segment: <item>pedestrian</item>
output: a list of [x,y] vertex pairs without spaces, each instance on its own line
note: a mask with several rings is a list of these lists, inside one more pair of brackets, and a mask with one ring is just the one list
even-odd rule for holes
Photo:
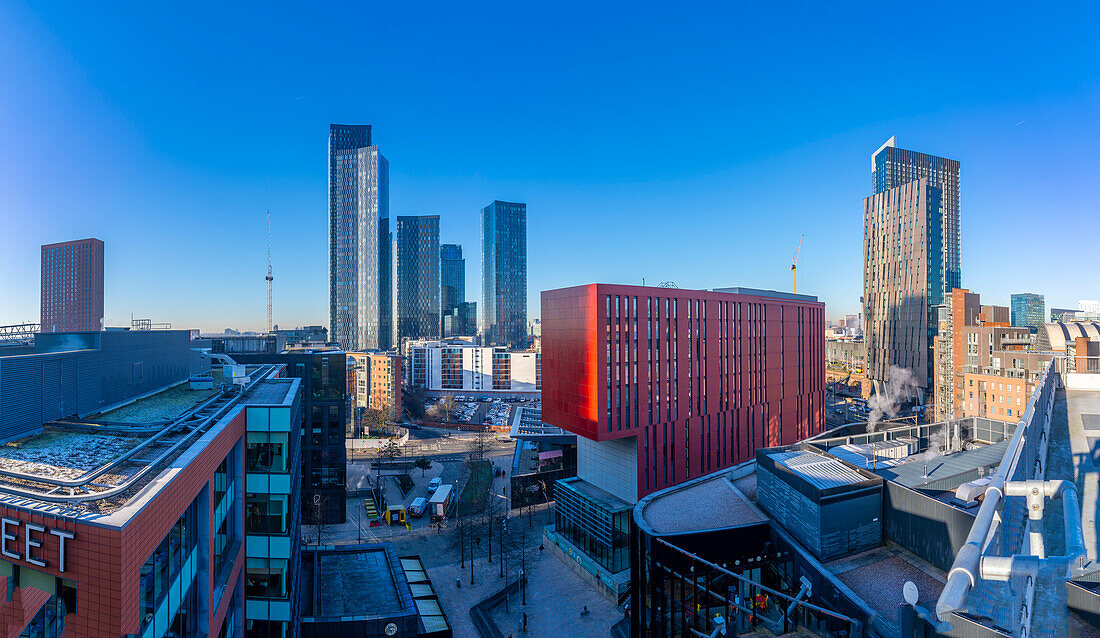
[[523,629],[525,633],[527,631],[528,619],[526,612],[523,612]]

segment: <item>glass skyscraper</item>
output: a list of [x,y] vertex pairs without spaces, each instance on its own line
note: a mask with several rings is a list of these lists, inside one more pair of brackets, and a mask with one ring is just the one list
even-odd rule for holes
[[[465,300],[465,261],[463,257],[461,245],[453,244],[441,244],[440,249],[440,271],[442,315],[446,317],[453,314]],[[457,336],[448,334],[448,330],[444,330],[443,336]]]
[[329,137],[329,240],[330,326],[332,338],[346,350],[389,349],[392,344],[392,276],[391,235],[389,224],[388,162],[371,141],[371,125],[342,125],[332,124]]
[[1045,297],[1039,294],[1031,293],[1011,294],[1010,300],[1011,314],[1011,324],[1015,327],[1027,327],[1032,333],[1036,333],[1045,322]]
[[400,216],[396,218],[396,332],[394,342],[398,344],[404,339],[439,338],[441,329],[439,215],[427,216]]
[[526,204],[495,201],[482,209],[482,282],[481,329],[484,344],[521,348],[527,345],[527,275]]

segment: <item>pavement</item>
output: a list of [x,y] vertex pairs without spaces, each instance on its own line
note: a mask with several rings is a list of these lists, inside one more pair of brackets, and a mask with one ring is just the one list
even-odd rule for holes
[[[505,636],[537,638],[559,638],[566,635],[572,638],[607,637],[611,627],[623,617],[617,607],[548,552],[542,552],[530,570],[526,595],[528,603],[524,606],[518,593],[508,601],[507,608],[502,604],[492,611],[492,618]],[[456,636],[478,636],[469,614],[469,609],[505,586],[506,579],[499,577],[499,563],[490,564],[484,559],[477,559],[474,564],[474,583],[470,584],[470,564],[461,570],[457,564],[429,567],[427,571]],[[528,627],[526,633],[522,629],[523,612],[528,615]],[[455,587],[455,579],[461,575],[462,587]],[[535,527],[532,532],[541,535],[541,528]],[[581,613],[587,604],[589,614]]]

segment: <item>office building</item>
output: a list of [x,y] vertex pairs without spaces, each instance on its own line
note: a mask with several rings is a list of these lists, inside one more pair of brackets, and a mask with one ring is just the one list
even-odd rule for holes
[[1050,322],[1070,322],[1075,320],[1076,316],[1079,311],[1076,309],[1052,308],[1050,310]]
[[[630,635],[651,637],[737,635],[762,633],[834,636],[1027,635],[1061,636],[1094,634],[1100,623],[1097,565],[1079,555],[1095,556],[1096,536],[1079,524],[1076,512],[1097,510],[1096,491],[1061,501],[1047,498],[1044,506],[1024,498],[1022,488],[1036,473],[1053,482],[1076,480],[1078,456],[1069,445],[1039,443],[1071,439],[1071,418],[1100,400],[1095,384],[1074,380],[1084,375],[1059,374],[1048,365],[1027,401],[1035,410],[1010,423],[974,417],[867,432],[865,424],[852,424],[796,445],[759,450],[755,459],[648,495],[632,508]],[[988,567],[1009,562],[1029,566],[995,573]],[[1045,524],[1028,524],[1029,511]]]
[[273,333],[281,337],[286,345],[291,346],[313,346],[311,347],[323,346],[328,343],[328,331],[327,327],[318,325],[311,325],[289,329],[280,329],[276,325]]
[[757,448],[798,441],[824,430],[824,305],[811,296],[743,288],[702,291],[648,287],[595,284],[542,292],[542,416],[546,423],[577,434],[578,478],[557,482],[554,542],[567,555],[584,554],[582,565],[610,588],[609,595],[622,592],[628,550],[629,510],[639,497],[754,457]]
[[400,216],[396,218],[396,303],[394,344],[398,344],[407,339],[438,338],[441,327],[440,310],[440,265],[439,216]]
[[[10,636],[233,636],[293,638],[298,635],[298,583],[299,527],[293,519],[297,505],[295,412],[300,402],[299,381],[283,378],[280,366],[248,367],[249,382],[239,387],[221,383],[220,370],[209,373],[201,390],[185,383],[77,421],[58,420],[0,450],[3,535],[0,575],[7,583],[7,594],[0,602],[0,624]],[[80,387],[94,385],[105,372],[90,364],[72,371]],[[0,403],[4,415],[28,409],[27,403]],[[58,479],[68,480],[69,489],[58,490]]]
[[444,324],[441,336],[464,336],[465,332],[454,334],[448,332],[445,317],[457,314],[460,305],[465,302],[465,262],[462,251],[462,246],[455,244],[440,244],[440,283],[441,313],[444,318]]
[[1081,313],[1093,315],[1100,315],[1100,301],[1094,300],[1078,300],[1078,309]]
[[1037,333],[1040,326],[1044,325],[1046,316],[1045,307],[1045,299],[1043,295],[1032,293],[1011,294],[1010,300],[1011,312],[1011,325],[1019,327],[1027,327],[1033,333]]
[[518,349],[527,348],[527,239],[526,204],[495,201],[482,209],[482,292],[480,328],[484,345],[497,345]]
[[298,476],[303,502],[300,512],[300,524],[310,524],[321,520],[328,523],[338,524],[346,522],[346,441],[349,418],[348,409],[349,405],[346,355],[337,349],[297,349],[276,353],[236,353],[231,356],[237,363],[253,365],[273,364],[285,367],[285,376],[301,380],[302,394],[299,426],[301,434],[301,462]]
[[384,349],[391,347],[393,328],[391,233],[389,222],[389,163],[372,142],[370,125],[342,125],[332,124],[329,136],[329,277],[331,338],[345,350]]
[[452,339],[445,341],[416,341],[405,344],[406,379],[410,385],[422,387],[433,393],[468,393],[512,396],[537,395],[541,388],[541,354],[534,352],[518,352],[499,347],[477,346],[468,341]]
[[444,337],[457,337],[464,336],[471,337],[477,335],[477,306],[476,302],[461,302],[452,312],[444,317]]
[[40,332],[83,332],[98,331],[104,329],[104,243],[97,239],[89,238],[80,240],[43,245],[41,249],[41,305]]
[[[964,416],[979,416],[1004,420],[1019,417],[1022,405],[1040,371],[1051,357],[1029,356],[1030,334],[1028,328],[1010,326],[1010,309],[1003,306],[981,305],[979,294],[956,288],[951,293],[946,304],[938,308],[938,325],[935,343],[935,419],[942,420]],[[998,394],[990,405],[982,398],[988,382],[995,389],[999,382],[1003,391],[1006,384],[1014,391],[1010,402]]]

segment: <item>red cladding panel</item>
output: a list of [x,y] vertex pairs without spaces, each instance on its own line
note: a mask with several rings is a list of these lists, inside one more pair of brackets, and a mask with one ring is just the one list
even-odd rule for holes
[[752,458],[757,447],[792,443],[824,430],[824,304],[806,300],[731,293],[630,286],[595,284],[542,292],[543,419],[547,422],[595,441],[638,436],[639,496]]

